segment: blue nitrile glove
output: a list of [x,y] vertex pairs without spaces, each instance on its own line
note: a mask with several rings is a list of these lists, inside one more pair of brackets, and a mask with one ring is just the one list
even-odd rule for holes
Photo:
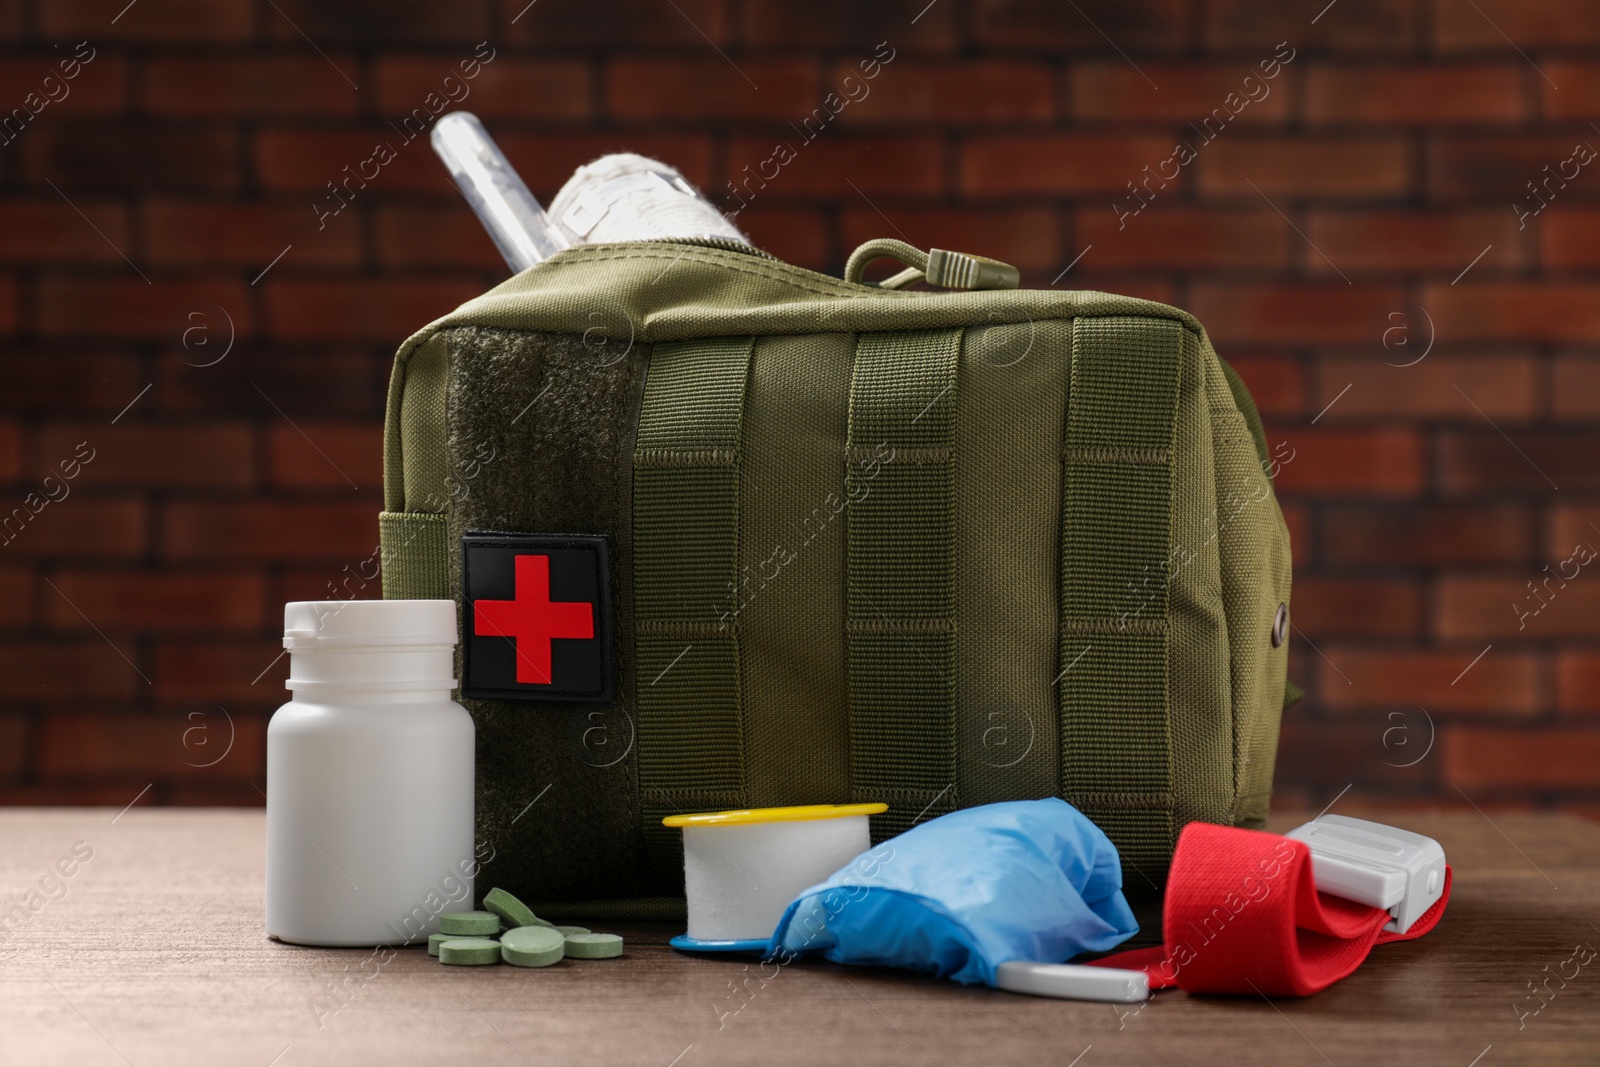
[[1139,930],[1122,892],[1119,855],[1105,834],[1072,806],[1057,798],[999,803],[961,810],[929,821],[866,851],[823,883],[802,892],[788,907],[768,947],[769,956],[783,958],[814,951],[838,963],[896,966],[946,976],[964,983],[996,985],[996,967],[1010,959],[1059,964],[1081,953],[1107,951]]

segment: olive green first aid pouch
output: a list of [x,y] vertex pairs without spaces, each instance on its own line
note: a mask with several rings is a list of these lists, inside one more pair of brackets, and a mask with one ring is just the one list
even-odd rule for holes
[[[1060,796],[1089,816],[1118,847],[1130,896],[1148,895],[1163,883],[1178,829],[1191,820],[1259,827],[1267,814],[1285,679],[1291,548],[1270,480],[1289,455],[1270,452],[1250,395],[1189,314],[1157,303],[1083,290],[912,291],[829,277],[716,242],[580,245],[525,271],[418,332],[398,351],[387,405],[382,560],[386,598],[454,598],[460,606],[462,701],[476,720],[480,879],[553,912],[666,918],[682,913],[682,845],[664,815],[724,809],[882,800],[875,840],[947,811],[990,802]],[[874,241],[845,272],[888,249],[944,284],[1005,284],[1003,264]]]

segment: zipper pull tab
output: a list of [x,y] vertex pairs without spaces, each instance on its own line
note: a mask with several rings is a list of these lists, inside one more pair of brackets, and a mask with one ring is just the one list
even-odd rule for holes
[[883,258],[892,258],[908,265],[907,269],[877,284],[879,288],[899,289],[919,281],[944,288],[978,290],[1017,289],[1020,282],[1020,273],[1014,266],[991,258],[934,248],[925,253],[906,242],[892,239],[876,239],[861,244],[849,257],[843,277],[849,283],[865,284],[862,279],[866,265]]

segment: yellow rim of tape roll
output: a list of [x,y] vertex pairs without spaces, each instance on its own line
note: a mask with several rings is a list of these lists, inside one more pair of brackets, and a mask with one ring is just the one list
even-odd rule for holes
[[827,804],[724,811],[718,812],[674,815],[663,818],[663,824],[670,827],[704,827],[829,819],[860,815],[871,815],[888,811],[886,803],[859,803],[843,805]]

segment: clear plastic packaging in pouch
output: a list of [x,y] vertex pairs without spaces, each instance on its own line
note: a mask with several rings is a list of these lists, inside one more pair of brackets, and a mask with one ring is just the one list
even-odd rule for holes
[[975,984],[997,985],[996,967],[1011,960],[1060,964],[1084,952],[1105,952],[1135,934],[1139,928],[1122,892],[1120,860],[1114,846],[1099,828],[1064,800],[1052,799],[998,803],[960,810],[926,822],[862,854],[826,881],[802,892],[783,914],[767,951],[779,959],[812,952],[838,963],[896,966]]
[[570,246],[477,118],[469,112],[452,112],[436,121],[430,140],[438,156],[497,246],[513,273],[518,273]]

